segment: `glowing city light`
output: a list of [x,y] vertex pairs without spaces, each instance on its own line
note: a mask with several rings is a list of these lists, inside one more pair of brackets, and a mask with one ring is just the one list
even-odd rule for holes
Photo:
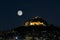
[[17,39],[18,39],[18,37],[14,37]]

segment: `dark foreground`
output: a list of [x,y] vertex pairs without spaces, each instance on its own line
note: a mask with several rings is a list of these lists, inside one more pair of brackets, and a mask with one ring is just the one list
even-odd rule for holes
[[1,34],[0,32],[0,40],[60,40],[60,28],[54,27],[56,26],[50,25],[52,26],[31,26],[27,27],[23,26],[13,29],[9,31],[4,32]]

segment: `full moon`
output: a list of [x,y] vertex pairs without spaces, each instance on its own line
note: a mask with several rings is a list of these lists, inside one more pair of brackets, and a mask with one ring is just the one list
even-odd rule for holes
[[23,12],[20,10],[17,12],[18,16],[22,16]]

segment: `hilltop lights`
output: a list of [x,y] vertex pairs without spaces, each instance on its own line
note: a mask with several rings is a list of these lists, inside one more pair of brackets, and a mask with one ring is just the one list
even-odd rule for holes
[[34,25],[41,26],[47,26],[47,22],[41,18],[37,16],[37,17],[34,18],[26,21],[24,25],[25,26],[36,26]]
[[44,25],[44,23],[42,22],[30,22],[30,25]]

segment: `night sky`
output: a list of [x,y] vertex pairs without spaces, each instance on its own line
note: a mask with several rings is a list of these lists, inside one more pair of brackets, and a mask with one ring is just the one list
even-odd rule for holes
[[[60,26],[60,1],[54,0],[49,0],[51,1],[47,0],[0,0],[0,30],[7,30],[13,28],[15,28],[22,25],[24,22],[26,20],[34,17],[37,16],[41,17],[45,20],[50,24],[54,24],[56,26]],[[22,16],[18,16],[17,13],[18,10],[22,10],[23,11],[23,15]]]

